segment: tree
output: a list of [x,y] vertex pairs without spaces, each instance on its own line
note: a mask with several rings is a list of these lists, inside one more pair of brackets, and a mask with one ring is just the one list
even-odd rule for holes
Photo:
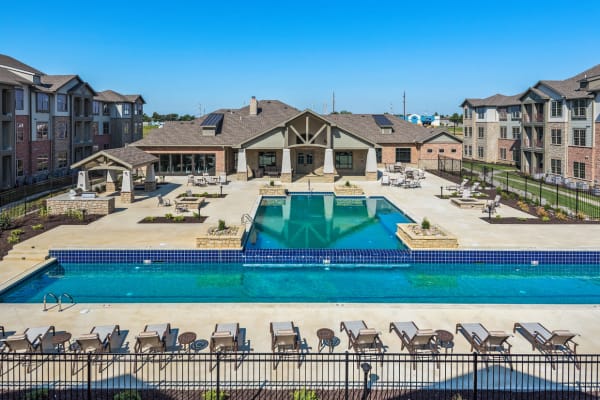
[[159,114],[156,112],[155,111],[152,115],[152,119],[153,121],[157,121],[159,122],[163,121],[163,117]]
[[143,113],[143,122],[149,122],[153,120],[145,113]]
[[352,114],[352,112],[346,110],[342,110],[338,113],[343,114]]
[[179,117],[179,121],[192,121],[196,118],[195,117],[189,114],[186,114]]
[[454,125],[454,134],[456,134],[456,125],[463,122],[463,116],[456,113],[453,114],[453,115],[449,117],[449,121],[453,123]]

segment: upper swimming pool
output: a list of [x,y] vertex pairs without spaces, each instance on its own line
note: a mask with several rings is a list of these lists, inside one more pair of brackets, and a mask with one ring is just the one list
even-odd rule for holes
[[250,302],[284,303],[297,302],[396,303],[502,303],[525,304],[600,304],[600,273],[597,265],[465,264],[442,263],[438,264],[346,265],[280,265],[206,264],[191,263],[175,264],[162,263],[96,264],[54,264],[27,278],[9,290],[0,294],[0,303],[40,303],[47,292],[58,294],[69,293],[79,303],[172,303],[192,302],[205,303]]
[[313,194],[311,195],[295,195],[284,197],[266,197],[262,199],[254,218],[254,223],[246,244],[247,249],[295,249],[299,248],[358,249],[405,249],[406,247],[396,236],[396,224],[414,222],[384,197],[337,197],[331,194]]

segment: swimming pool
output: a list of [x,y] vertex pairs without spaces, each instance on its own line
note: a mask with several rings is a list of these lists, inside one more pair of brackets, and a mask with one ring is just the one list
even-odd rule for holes
[[0,295],[0,302],[13,303],[40,303],[46,293],[69,293],[80,303],[219,302],[336,302],[359,303],[506,303],[529,304],[600,304],[600,273],[597,265],[453,264],[352,265],[270,265],[167,263],[94,264],[54,263]]
[[254,217],[254,223],[245,246],[250,249],[323,248],[338,249],[403,249],[407,247],[396,237],[396,224],[414,222],[384,197],[337,197],[332,194],[315,194],[309,195],[296,194],[286,197],[263,197]]

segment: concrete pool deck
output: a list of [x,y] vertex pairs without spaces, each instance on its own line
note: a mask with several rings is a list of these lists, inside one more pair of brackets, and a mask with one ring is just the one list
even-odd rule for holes
[[[55,309],[44,313],[40,304],[0,304],[0,323],[9,331],[20,331],[27,327],[55,325],[58,330],[66,330],[76,335],[86,332],[94,325],[118,323],[129,332],[128,340],[132,348],[137,333],[142,330],[145,324],[169,321],[180,332],[195,331],[200,339],[208,339],[215,323],[239,321],[246,330],[254,351],[270,351],[268,325],[270,321],[294,320],[313,352],[317,349],[316,329],[323,327],[334,329],[341,342],[336,351],[346,350],[347,338],[339,333],[339,323],[343,320],[364,319],[368,325],[383,332],[383,340],[389,352],[400,352],[400,342],[394,334],[387,333],[390,321],[414,320],[421,328],[445,329],[453,332],[457,322],[481,322],[489,329],[512,330],[514,322],[539,321],[551,329],[569,329],[582,334],[576,340],[580,345],[578,351],[582,353],[600,353],[600,343],[596,340],[600,332],[600,306],[541,305],[351,304],[79,304],[59,314]],[[116,198],[117,212],[86,226],[62,226],[19,244],[0,264],[0,285],[38,263],[51,248],[195,248],[195,237],[222,218],[229,224],[238,224],[243,214],[251,212],[257,203],[259,187],[269,181],[231,182],[222,188],[227,197],[220,199],[208,199],[200,214],[209,216],[203,224],[137,224],[145,216],[159,216],[175,212],[173,207],[158,207],[156,197],[159,193],[171,199],[188,189],[196,193],[219,191],[219,187],[187,187],[183,178],[170,178],[171,183],[146,196],[138,196],[136,203],[124,205]],[[450,201],[435,197],[448,182],[428,173],[422,188],[414,189],[381,186],[379,182],[354,181],[364,188],[366,195],[383,195],[418,222],[424,217],[458,237],[461,249],[599,249],[600,225],[491,225],[479,219],[484,216],[480,209],[465,210],[452,205]],[[511,341],[514,353],[531,353],[531,347],[518,333]],[[526,217],[520,211],[501,206],[498,213],[504,217]],[[333,184],[311,182],[312,191],[333,191]],[[456,337],[455,352],[469,352],[466,340]],[[308,191],[307,181],[285,185],[293,191]]]

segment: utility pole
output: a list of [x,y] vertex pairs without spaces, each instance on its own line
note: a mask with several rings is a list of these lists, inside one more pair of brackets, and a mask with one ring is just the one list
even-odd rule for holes
[[333,90],[332,95],[332,113],[335,113],[335,93]]
[[407,120],[406,115],[406,94],[404,90],[403,95],[403,117],[405,121]]

